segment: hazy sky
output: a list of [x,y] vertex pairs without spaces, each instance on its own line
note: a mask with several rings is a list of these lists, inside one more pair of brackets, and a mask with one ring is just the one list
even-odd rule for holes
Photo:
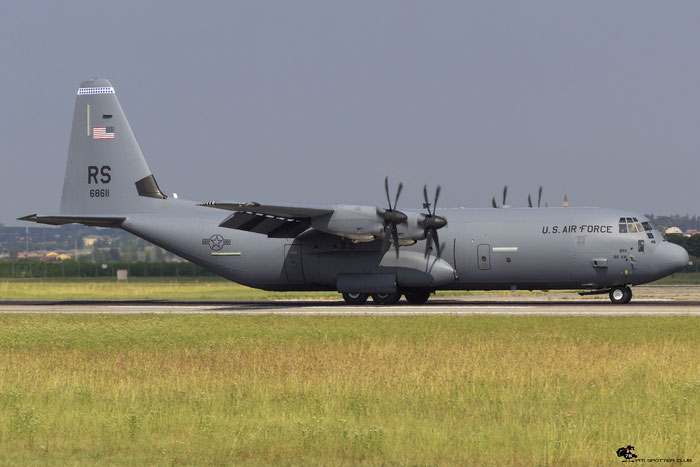
[[509,204],[526,205],[527,194],[544,185],[544,199],[559,206],[565,191],[572,206],[592,205],[629,208],[644,212],[699,214],[700,147],[700,3],[692,1],[479,2],[333,1],[263,2],[0,2],[0,223],[23,226],[13,218],[30,213],[58,213],[75,95],[79,82],[92,77],[107,77],[113,85],[149,164],[163,191],[188,199],[385,205],[383,177],[406,184],[399,207],[419,207],[423,183],[443,185],[441,206],[487,207],[505,183],[510,186]]

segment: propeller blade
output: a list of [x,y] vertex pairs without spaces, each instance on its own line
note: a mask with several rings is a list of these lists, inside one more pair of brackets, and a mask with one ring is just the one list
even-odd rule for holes
[[540,207],[541,203],[543,187],[541,186],[540,185],[538,192],[538,200],[537,204],[538,208]]
[[397,229],[395,225],[392,225],[392,236],[394,243],[394,247],[396,252],[396,256],[398,259],[399,253],[399,246],[400,248],[399,242],[398,233]]
[[528,207],[530,208],[534,207],[533,206],[531,198],[531,196],[529,193],[528,195]]
[[428,215],[431,215],[430,203],[429,203],[427,191],[427,185],[424,185],[423,191],[424,201],[424,209],[425,207],[428,211]]
[[433,235],[437,253],[438,258],[440,255],[440,245],[439,238],[437,230],[433,229]]
[[392,209],[389,191],[388,180],[388,176],[386,176],[385,179],[385,190],[388,203],[389,207],[389,211],[390,210]]
[[387,225],[384,229],[384,233],[382,241],[382,245],[381,250],[384,254],[387,250],[388,252],[390,238],[389,225]]
[[395,210],[397,207],[398,200],[403,188],[403,184],[400,182],[398,186],[398,190],[397,191],[395,200],[393,208]]
[[425,256],[427,257],[432,249],[431,242],[432,244],[433,229],[428,229],[427,233],[426,234],[426,241]]
[[508,187],[509,186],[505,185],[503,191],[503,200],[502,205],[506,205],[506,203]]
[[493,197],[492,200],[492,206],[493,208],[497,208],[497,204],[495,200],[495,197]]
[[436,188],[435,198],[433,206],[433,213],[436,211],[437,207],[438,199],[440,194],[441,188],[441,187],[439,184]]

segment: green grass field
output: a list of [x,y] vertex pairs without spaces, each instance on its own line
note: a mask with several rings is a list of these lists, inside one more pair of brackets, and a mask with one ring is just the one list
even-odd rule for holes
[[700,319],[689,317],[659,318],[443,317],[107,316],[0,315],[0,464],[34,465],[75,464],[183,465],[280,464],[602,465],[619,463],[615,449],[633,443],[640,458],[698,457],[700,419]]

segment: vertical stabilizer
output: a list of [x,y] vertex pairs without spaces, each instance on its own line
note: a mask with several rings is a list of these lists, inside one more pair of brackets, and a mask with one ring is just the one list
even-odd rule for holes
[[77,92],[61,205],[61,214],[89,215],[122,214],[147,211],[153,208],[153,201],[165,199],[149,169],[110,82],[104,79],[84,81]]

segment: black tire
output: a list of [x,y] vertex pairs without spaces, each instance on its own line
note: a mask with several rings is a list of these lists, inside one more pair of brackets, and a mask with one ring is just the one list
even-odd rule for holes
[[364,293],[343,293],[342,296],[346,303],[350,305],[361,305],[365,304],[368,299],[368,294]]
[[425,304],[431,296],[431,292],[427,290],[425,291],[415,291],[408,293],[404,294],[408,303],[415,305]]
[[395,304],[401,299],[401,295],[398,291],[393,293],[374,293],[371,295],[374,303],[381,305],[391,305]]
[[609,295],[610,299],[613,304],[624,304],[629,303],[632,297],[632,293],[631,289],[627,286],[617,286],[612,288]]
[[632,298],[632,292],[629,286],[627,286],[625,287],[626,291],[626,298],[624,302],[624,304],[626,304],[630,302]]

